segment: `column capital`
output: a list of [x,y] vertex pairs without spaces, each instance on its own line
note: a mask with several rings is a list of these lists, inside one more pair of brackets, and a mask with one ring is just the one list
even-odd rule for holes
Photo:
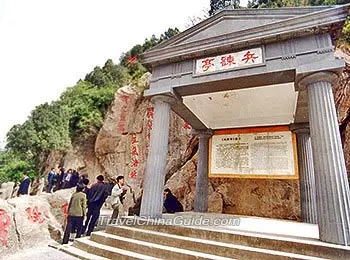
[[338,82],[339,78],[339,76],[337,73],[330,71],[321,71],[313,73],[307,75],[300,79],[298,83],[298,87],[300,90],[304,90],[308,88],[306,87],[310,84],[317,82],[325,81],[330,83],[332,85]]
[[175,97],[167,95],[156,95],[151,98],[151,102],[154,103],[161,101],[159,102],[165,102],[170,104],[171,105],[175,104],[177,100],[176,99]]
[[296,124],[291,124],[290,126],[290,130],[295,133],[298,134],[310,134],[310,130],[309,123],[294,123]]
[[213,133],[212,129],[198,130],[193,129],[191,132],[192,135],[198,135],[200,139],[201,137],[204,138],[210,138],[213,134]]

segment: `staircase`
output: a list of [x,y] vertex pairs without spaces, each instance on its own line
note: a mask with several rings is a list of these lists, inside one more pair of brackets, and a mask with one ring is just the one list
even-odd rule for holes
[[340,246],[321,242],[315,239],[304,239],[288,237],[268,235],[259,233],[231,230],[209,227],[202,227],[171,225],[156,225],[150,221],[143,221],[136,225],[109,225],[105,231],[92,232],[91,237],[85,237],[75,240],[72,246],[63,246],[60,250],[82,259],[92,259],[96,260],[115,259],[179,259],[183,260],[188,259],[216,259],[220,260],[229,259],[256,259],[260,260],[269,259],[350,259],[350,247]]

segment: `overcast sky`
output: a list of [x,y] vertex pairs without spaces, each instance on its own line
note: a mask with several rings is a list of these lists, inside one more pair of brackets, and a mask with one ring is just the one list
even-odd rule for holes
[[57,99],[66,87],[74,85],[97,65],[102,66],[107,59],[110,58],[117,63],[121,54],[153,34],[159,35],[170,27],[177,27],[181,30],[185,30],[191,16],[203,14],[203,10],[209,8],[209,0],[181,0],[171,1],[149,0],[145,1],[137,0],[131,1],[111,0],[0,0],[0,86],[1,90],[0,101],[0,141],[4,140],[7,131],[15,124],[24,122],[32,109],[39,104]]

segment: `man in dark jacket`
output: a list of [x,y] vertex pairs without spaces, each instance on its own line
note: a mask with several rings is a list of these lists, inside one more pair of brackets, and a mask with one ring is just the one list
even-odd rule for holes
[[87,202],[89,199],[89,195],[90,187],[88,186],[89,182],[89,180],[90,179],[87,178],[83,179],[83,180],[81,184],[84,185],[84,191],[87,197]]
[[108,190],[108,186],[104,183],[104,178],[102,175],[98,175],[100,176],[97,176],[97,183],[93,184],[90,189],[89,191],[88,198],[88,209],[87,216],[84,227],[83,228],[83,234],[85,231],[87,227],[88,229],[86,235],[89,236],[94,229],[95,224],[98,219],[100,214],[100,210],[109,194]]
[[171,193],[170,188],[169,190],[168,188],[164,190],[164,198],[165,196],[164,203],[164,207],[167,213],[183,212],[183,207],[182,205],[175,196]]
[[47,189],[47,193],[51,193],[51,190],[53,186],[55,179],[55,168],[52,168],[48,175],[48,182]]
[[70,182],[70,187],[74,187],[77,186],[78,183],[80,178],[79,175],[79,173],[75,170],[73,170],[72,176],[70,181],[71,183]]
[[25,173],[23,173],[23,178],[21,183],[19,187],[18,194],[19,195],[28,195],[29,188],[30,184],[30,180],[29,176]]

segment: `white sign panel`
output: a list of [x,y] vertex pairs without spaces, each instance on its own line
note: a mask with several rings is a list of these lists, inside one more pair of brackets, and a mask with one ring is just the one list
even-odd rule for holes
[[205,58],[196,60],[196,69],[195,73],[198,74],[208,73],[218,71],[232,69],[240,67],[250,66],[254,65],[263,64],[263,60],[262,49],[261,47],[257,48],[254,48],[238,52],[221,55],[213,57]]
[[295,176],[296,172],[292,132],[288,131],[283,131],[279,132],[265,132],[253,133],[216,135],[212,136],[211,145],[210,172],[211,177],[215,177],[215,175],[254,175],[256,176],[263,175],[267,177],[276,175],[281,176]]

